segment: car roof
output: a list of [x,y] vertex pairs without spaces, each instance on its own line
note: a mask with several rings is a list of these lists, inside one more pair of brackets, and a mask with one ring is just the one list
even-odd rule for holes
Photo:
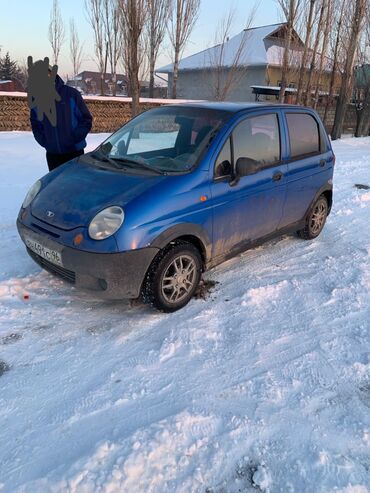
[[251,103],[243,102],[217,102],[201,101],[199,102],[186,102],[182,103],[165,105],[166,106],[188,108],[199,108],[219,110],[227,111],[231,113],[235,113],[247,110],[261,109],[266,108],[272,108],[276,109],[283,108],[291,108],[303,110],[308,109],[299,105],[276,103],[252,102]]

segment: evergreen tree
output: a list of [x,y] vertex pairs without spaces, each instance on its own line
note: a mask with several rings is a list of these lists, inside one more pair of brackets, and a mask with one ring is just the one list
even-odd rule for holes
[[19,73],[19,69],[16,61],[11,60],[9,53],[10,52],[7,52],[4,58],[0,58],[0,80],[13,80],[13,78],[17,78],[17,77]]

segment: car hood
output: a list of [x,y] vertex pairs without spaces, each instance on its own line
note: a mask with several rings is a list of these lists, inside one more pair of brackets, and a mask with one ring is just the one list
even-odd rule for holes
[[123,207],[130,201],[136,198],[165,178],[157,175],[136,175],[108,169],[101,169],[79,162],[73,161],[56,170],[45,177],[45,184],[32,203],[31,207],[32,215],[39,219],[60,229],[69,230],[83,226],[87,226],[93,217],[101,210],[112,205],[118,205]]

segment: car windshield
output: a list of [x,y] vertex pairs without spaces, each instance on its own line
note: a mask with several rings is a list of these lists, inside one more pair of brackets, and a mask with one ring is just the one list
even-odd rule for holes
[[221,110],[198,107],[172,106],[163,106],[143,113],[129,122],[107,139],[95,152],[96,158],[100,157],[111,165],[115,163],[117,168],[140,168],[158,173],[171,172],[186,172],[196,165],[200,157],[216,133],[230,116],[230,112]]

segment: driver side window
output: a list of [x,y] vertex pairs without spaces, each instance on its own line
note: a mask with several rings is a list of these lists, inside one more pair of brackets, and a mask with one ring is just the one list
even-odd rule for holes
[[223,178],[231,176],[232,168],[231,140],[230,136],[225,143],[220,153],[219,154],[215,164],[214,173],[214,178],[216,179]]

